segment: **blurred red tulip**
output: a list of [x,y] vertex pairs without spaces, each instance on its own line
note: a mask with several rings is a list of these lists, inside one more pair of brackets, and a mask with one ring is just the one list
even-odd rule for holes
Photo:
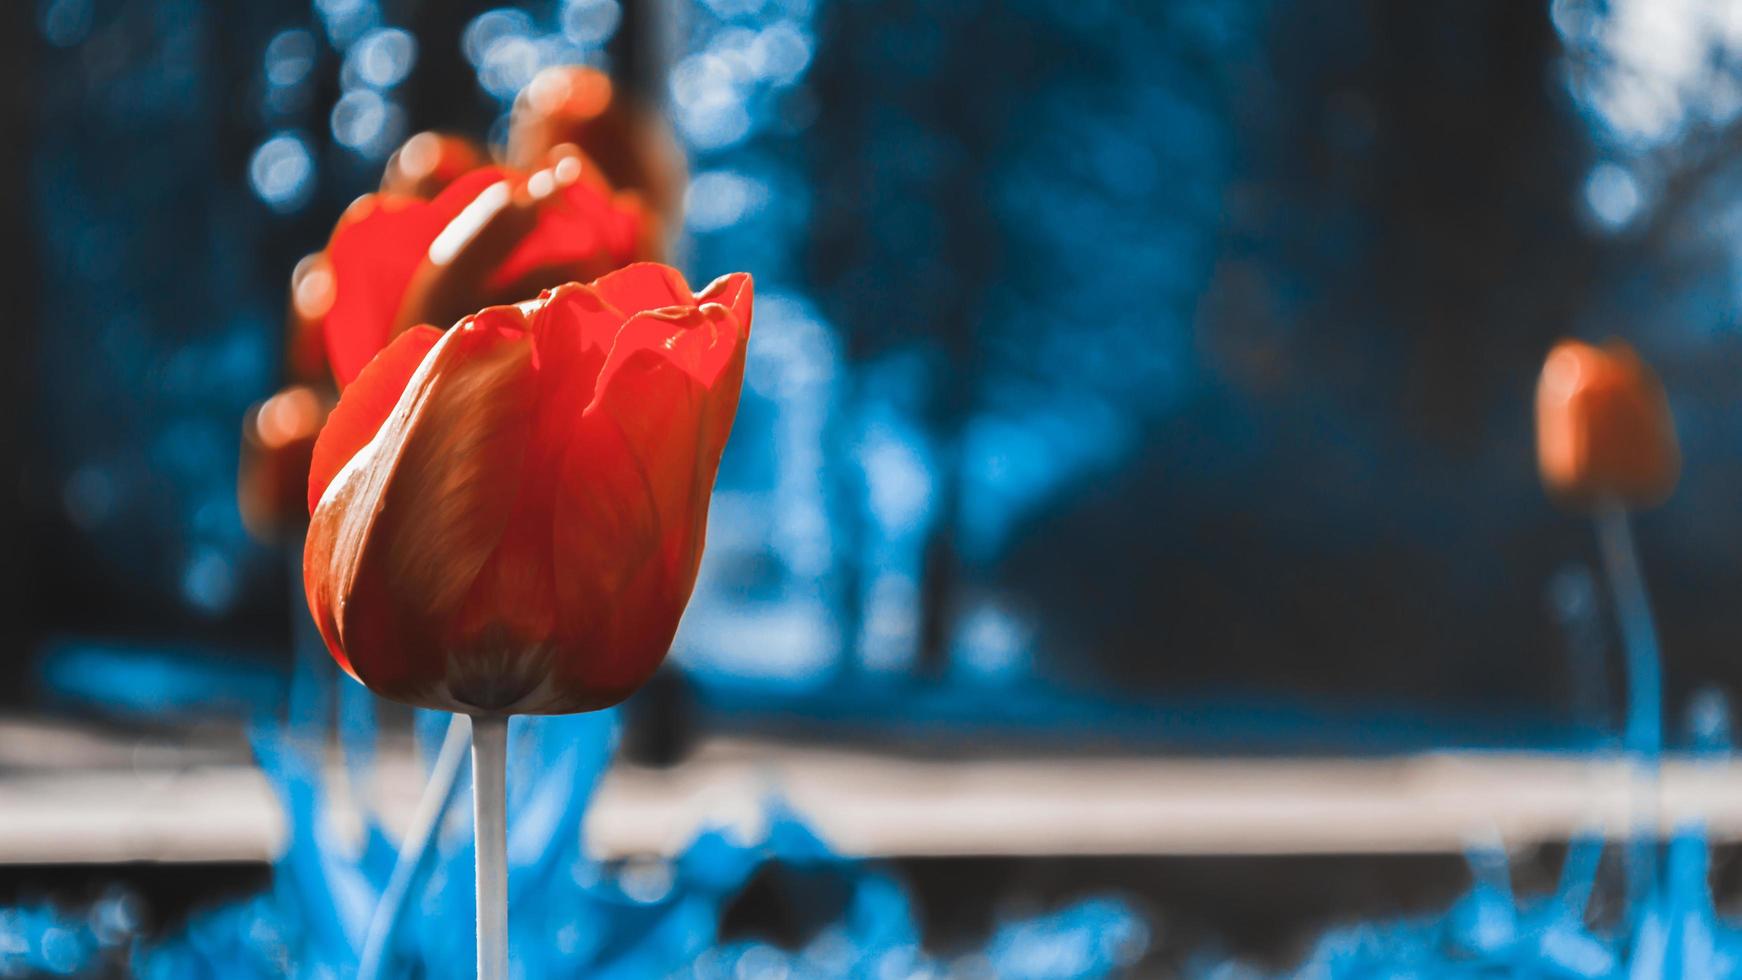
[[244,525],[258,540],[273,541],[294,531],[306,520],[306,484],[315,440],[331,407],[331,396],[306,385],[290,385],[252,408],[245,414],[238,470],[238,505]]
[[303,257],[294,268],[291,278],[290,301],[286,321],[285,375],[292,382],[310,384],[330,384],[323,329],[324,320],[332,305],[334,282],[331,267],[323,251]]
[[1539,379],[1536,402],[1539,469],[1544,485],[1555,497],[1583,507],[1608,499],[1634,508],[1660,504],[1673,490],[1679,476],[1681,457],[1666,396],[1654,372],[1624,342],[1612,341],[1600,348],[1577,341],[1563,341],[1550,352]]
[[668,233],[679,224],[683,195],[688,182],[685,157],[669,124],[659,111],[614,85],[608,75],[588,66],[566,65],[545,68],[518,94],[513,108],[505,156],[510,165],[528,170],[547,165],[565,154],[578,153],[597,165],[614,187],[640,193]]
[[486,166],[463,175],[430,200],[380,192],[360,199],[342,216],[326,251],[333,275],[333,298],[322,325],[330,367],[341,388],[351,382],[376,353],[407,327],[423,323],[445,326],[480,307],[523,300],[559,283],[588,280],[645,256],[649,242],[645,213],[635,195],[619,195],[597,174],[588,172],[581,161],[569,159],[532,174]]
[[752,307],[751,279],[743,273],[720,278],[697,296],[671,268],[645,262],[608,274],[590,285],[566,284],[525,303],[482,310],[447,332],[420,326],[397,337],[347,388],[316,443],[308,490],[312,517],[304,558],[305,589],[314,616],[337,662],[378,694],[414,705],[474,713],[562,713],[606,708],[645,682],[665,655],[695,582],[714,477],[737,408]]

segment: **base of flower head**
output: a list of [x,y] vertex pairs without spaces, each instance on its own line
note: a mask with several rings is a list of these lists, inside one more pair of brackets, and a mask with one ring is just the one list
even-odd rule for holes
[[442,700],[451,702],[450,710],[476,714],[548,713],[563,699],[552,683],[552,658],[545,648],[504,647],[477,651],[447,658],[447,671],[432,693]]
[[358,678],[387,697],[415,706],[475,716],[568,714],[599,710],[621,703],[640,684],[636,682],[617,689],[580,692],[558,682],[558,658],[550,648],[505,647],[478,649],[445,656],[446,669],[439,681],[414,689],[394,689]]

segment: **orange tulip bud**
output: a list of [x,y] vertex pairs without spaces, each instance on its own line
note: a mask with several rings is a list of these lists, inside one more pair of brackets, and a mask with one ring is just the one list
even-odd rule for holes
[[404,332],[367,365],[346,390],[315,445],[307,489],[312,517],[303,561],[309,605],[333,656],[348,672],[382,696],[419,706],[474,713],[561,713],[598,709],[618,702],[647,680],[665,656],[696,579],[714,477],[737,408],[752,306],[751,281],[744,273],[723,277],[695,296],[676,271],[650,263],[627,266],[588,285],[566,284],[521,304],[484,309],[445,333],[423,325]]
[[1584,507],[1609,498],[1633,508],[1655,506],[1670,495],[1679,475],[1681,458],[1666,395],[1656,375],[1625,342],[1611,341],[1601,348],[1570,340],[1559,343],[1548,356],[1539,379],[1536,402],[1538,457],[1542,482],[1553,496]]
[[245,527],[257,538],[268,542],[307,521],[306,486],[315,440],[331,408],[328,397],[307,386],[293,384],[252,408],[245,414],[238,474],[238,504]]

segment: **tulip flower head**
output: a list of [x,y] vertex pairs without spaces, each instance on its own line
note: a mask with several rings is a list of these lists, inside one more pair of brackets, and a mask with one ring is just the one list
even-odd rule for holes
[[308,490],[312,515],[303,564],[309,606],[334,657],[353,676],[385,697],[420,706],[478,714],[564,713],[606,708],[646,681],[666,653],[693,588],[715,473],[737,408],[751,318],[752,284],[747,274],[726,275],[696,295],[669,267],[642,262],[586,284],[568,283],[520,304],[484,309],[445,332],[420,326],[399,335],[347,387],[315,445]]
[[1601,348],[1571,340],[1558,343],[1546,360],[1537,386],[1536,407],[1539,469],[1544,485],[1554,497],[1585,507],[1608,499],[1631,508],[1654,506],[1667,498],[1676,484],[1682,462],[1665,391],[1652,370],[1626,344],[1613,340]]
[[582,65],[558,65],[541,70],[517,95],[511,117],[505,156],[511,166],[531,171],[568,155],[577,154],[597,165],[614,187],[639,193],[667,231],[678,226],[684,191],[688,182],[684,155],[668,122],[659,111],[616,85],[604,72]]
[[637,197],[618,193],[576,158],[530,173],[490,166],[469,171],[428,200],[387,191],[359,198],[342,217],[325,252],[333,277],[333,298],[322,325],[330,368],[341,389],[351,382],[374,355],[405,329],[422,323],[447,324],[485,306],[522,300],[559,283],[588,280],[650,254],[646,216]]

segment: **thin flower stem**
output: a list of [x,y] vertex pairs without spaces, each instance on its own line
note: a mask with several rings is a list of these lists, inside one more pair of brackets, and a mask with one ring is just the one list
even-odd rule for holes
[[1662,693],[1660,656],[1654,619],[1640,569],[1626,511],[1612,499],[1600,505],[1596,518],[1599,542],[1620,625],[1625,650],[1628,696],[1625,744],[1631,752],[1654,760],[1662,748]]
[[1630,898],[1637,910],[1656,885],[1656,851],[1658,836],[1658,775],[1662,745],[1662,694],[1661,661],[1656,630],[1626,511],[1620,502],[1612,498],[1600,502],[1595,517],[1600,548],[1622,634],[1628,691],[1624,745],[1631,761],[1631,845],[1627,861]]
[[477,715],[472,718],[472,749],[474,780],[474,824],[476,843],[477,939],[477,980],[508,980],[507,917],[506,809],[505,779],[507,738],[507,717],[499,715]]
[[470,716],[455,714],[452,718],[422,796],[401,845],[393,871],[372,918],[364,946],[357,980],[377,980],[386,968],[394,934],[398,932],[411,886],[423,876],[434,854],[434,839],[442,818],[451,808],[459,782],[458,777],[471,735]]

